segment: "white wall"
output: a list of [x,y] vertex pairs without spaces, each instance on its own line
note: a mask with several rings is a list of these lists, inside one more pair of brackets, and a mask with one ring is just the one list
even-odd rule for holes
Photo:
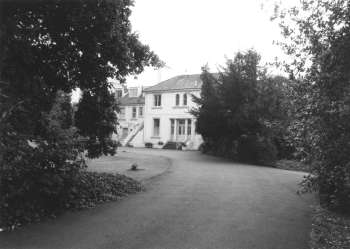
[[136,136],[128,143],[134,147],[145,147],[144,140],[144,129],[143,129],[139,131],[136,135]]
[[[122,128],[128,128],[128,132],[130,133],[132,129],[134,129],[137,124],[143,121],[143,120],[145,113],[145,107],[142,105],[135,105],[133,106],[121,106],[126,109],[125,110],[125,116],[121,117],[120,113],[116,115],[118,115],[118,120],[119,124],[117,130],[118,130],[118,134],[117,135],[113,135],[113,139],[119,139],[122,134]],[[135,142],[139,147],[144,144],[143,141],[143,130],[142,130],[138,133],[142,133],[141,139],[139,136],[137,142]],[[136,107],[137,111],[136,114],[136,118],[132,118],[132,107]],[[143,107],[143,115],[142,118],[139,114],[139,107]],[[142,139],[142,141],[139,140]]]
[[[121,122],[139,121],[143,119],[144,113],[145,109],[143,105],[137,105],[133,106],[120,106],[120,108],[124,108],[125,110],[125,116],[123,117],[122,118],[119,112],[118,116],[118,120]],[[136,118],[133,118],[132,115],[132,108],[135,107],[136,107]],[[141,117],[140,118],[139,112],[139,108],[142,107],[143,107],[143,116]]]
[[[200,90],[187,92],[183,91],[176,92],[158,93],[146,93],[145,98],[145,115],[144,126],[145,124],[144,133],[144,141],[153,143],[155,147],[163,147],[161,146],[157,146],[158,142],[162,142],[165,144],[170,138],[170,119],[192,119],[192,134],[194,134],[195,128],[194,121],[194,117],[188,112],[197,105],[192,101],[192,94],[199,96]],[[158,118],[160,119],[160,132],[159,137],[153,137],[153,119]],[[196,150],[200,144],[202,140],[200,135],[193,135],[193,146]],[[161,94],[161,107],[154,107],[154,95]],[[183,94],[187,93],[187,106],[183,106]],[[180,105],[176,107],[176,94],[180,94]]]

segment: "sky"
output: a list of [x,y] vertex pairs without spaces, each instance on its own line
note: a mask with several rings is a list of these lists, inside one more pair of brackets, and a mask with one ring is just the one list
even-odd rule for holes
[[[202,66],[208,64],[212,71],[216,71],[225,64],[226,58],[233,58],[236,52],[253,48],[262,56],[262,64],[274,61],[276,57],[280,59],[284,59],[284,54],[279,46],[273,44],[273,40],[282,40],[278,24],[269,20],[273,12],[273,0],[143,0],[135,0],[130,19],[133,31],[138,33],[141,41],[149,46],[167,65],[159,71],[148,67],[141,75],[129,77],[127,81],[128,86],[147,85],[153,85],[176,75],[200,73]],[[283,6],[293,5],[297,0],[283,0]]]

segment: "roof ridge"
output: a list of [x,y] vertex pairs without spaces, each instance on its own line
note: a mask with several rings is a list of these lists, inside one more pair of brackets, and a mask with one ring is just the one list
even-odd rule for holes
[[155,85],[151,86],[146,89],[144,89],[145,92],[158,91],[177,90],[200,89],[202,84],[202,82],[200,78],[200,74],[186,74],[182,75],[178,75],[165,80],[160,82]]

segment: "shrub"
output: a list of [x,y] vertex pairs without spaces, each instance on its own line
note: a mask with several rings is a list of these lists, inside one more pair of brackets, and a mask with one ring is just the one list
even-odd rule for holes
[[132,193],[135,193],[142,190],[141,184],[133,179],[123,175],[106,173],[92,172],[84,171],[76,177],[73,185],[68,192],[64,204],[66,208],[73,209],[77,209],[96,206],[96,204],[101,203],[108,201],[113,201]]
[[256,135],[243,135],[237,140],[232,140],[228,138],[222,138],[216,141],[212,141],[208,140],[204,142],[201,146],[202,151],[205,153],[211,154],[228,158],[242,162],[255,164],[266,165],[273,165],[277,158],[277,150],[275,146],[271,140],[265,137],[260,136]]
[[148,148],[153,148],[153,144],[149,142],[147,142],[146,144],[145,142],[145,147]]
[[322,208],[318,206],[315,210],[314,214],[312,218],[312,229],[310,235],[309,249],[339,249],[350,248],[350,220],[349,216],[338,214]]
[[277,159],[278,151],[275,145],[271,140],[270,138],[262,137],[257,142],[257,148],[256,146],[257,151],[256,152],[258,156],[258,164],[269,166],[274,166],[275,163]]
[[[46,217],[52,217],[61,213],[65,210],[72,210],[93,207],[98,204],[103,202],[116,200],[128,194],[140,191],[142,188],[140,184],[134,180],[123,175],[80,171],[74,174],[62,175],[55,174],[56,177],[47,173],[46,178],[29,171],[25,174],[22,174],[21,179],[25,181],[22,185],[18,183],[18,178],[15,183],[11,182],[7,182],[8,186],[12,188],[17,187],[19,191],[7,191],[13,195],[8,195],[1,199],[1,213],[0,228],[10,230],[27,223],[39,221]],[[38,173],[43,174],[40,170]]]
[[45,134],[45,139],[39,136],[30,136],[16,132],[9,123],[1,130],[0,142],[1,152],[0,157],[1,161],[0,176],[0,221],[1,225],[6,227],[17,226],[52,212],[51,210],[62,208],[62,201],[73,183],[75,178],[79,173],[81,169],[85,167],[85,163],[81,156],[83,149],[75,128],[69,128],[69,119],[72,119],[71,113],[61,107],[69,101],[64,95],[58,95],[56,102],[49,113],[43,115],[43,124],[41,132]]
[[2,166],[0,174],[1,181],[0,198],[1,220],[1,225],[6,227],[15,226],[31,221],[36,218],[52,213],[56,209],[61,209],[63,201],[67,192],[70,188],[79,173],[80,168],[84,166],[84,162],[78,160],[72,161],[66,159],[67,153],[63,148],[55,148],[55,146],[45,145],[40,145],[36,148],[32,148],[28,147],[23,144],[21,149],[17,148],[13,152],[11,147],[6,151],[5,156],[7,160],[12,159],[11,161],[6,161]]
[[132,164],[130,169],[133,171],[139,170],[138,169],[138,164],[136,163],[134,163]]

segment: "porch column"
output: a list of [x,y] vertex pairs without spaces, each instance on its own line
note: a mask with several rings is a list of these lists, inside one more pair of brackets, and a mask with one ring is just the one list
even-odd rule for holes
[[194,138],[195,136],[195,120],[197,119],[192,119],[191,122],[191,137]]
[[177,141],[177,119],[174,119],[174,140]]
[[187,131],[188,126],[187,128],[188,123],[188,119],[185,119],[185,140],[187,140],[188,136],[188,129]]

